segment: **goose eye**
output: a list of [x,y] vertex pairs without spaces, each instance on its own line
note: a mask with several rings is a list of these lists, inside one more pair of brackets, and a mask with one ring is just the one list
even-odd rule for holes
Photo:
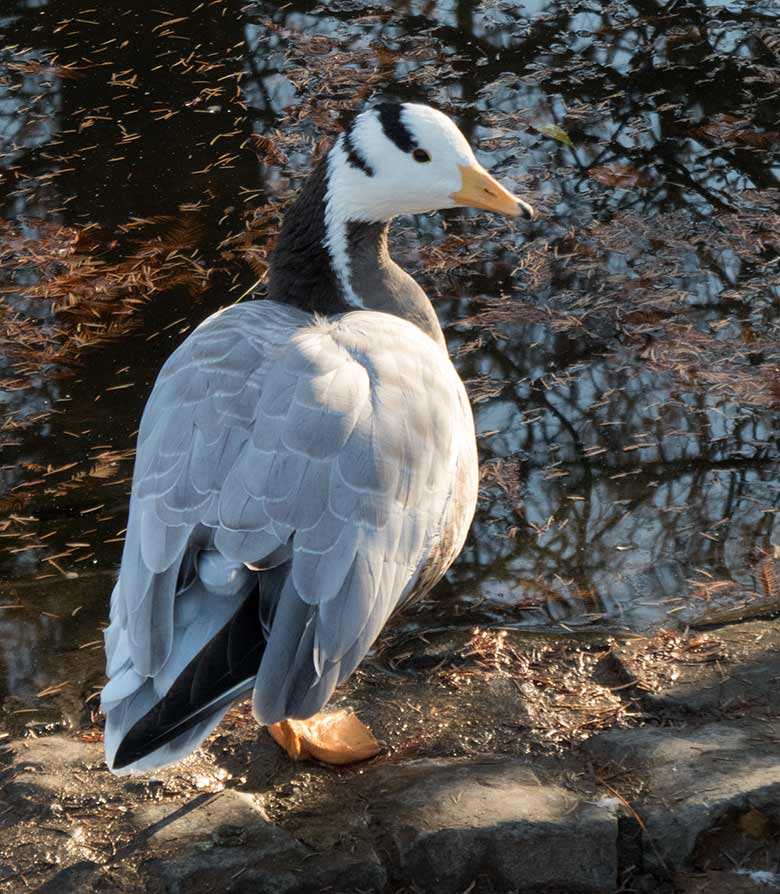
[[414,160],[421,163],[428,162],[431,160],[431,157],[427,151],[421,148],[415,148],[412,154]]

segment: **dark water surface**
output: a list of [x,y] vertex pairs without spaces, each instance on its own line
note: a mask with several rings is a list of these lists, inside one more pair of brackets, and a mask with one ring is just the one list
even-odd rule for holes
[[542,211],[533,225],[459,211],[396,222],[395,254],[433,297],[475,408],[484,476],[478,516],[463,556],[431,599],[400,624],[606,625],[644,630],[751,610],[780,600],[780,446],[780,14],[775,0],[730,2],[414,2],[377,6],[355,0],[321,3],[166,2],[160,5],[0,1],[0,202],[1,359],[0,692],[6,717],[37,719],[46,704],[80,705],[101,682],[100,636],[125,524],[135,430],[156,371],[189,330],[213,310],[235,300],[261,276],[282,209],[327,141],[365,100],[387,95],[430,101],[456,117],[487,167]]

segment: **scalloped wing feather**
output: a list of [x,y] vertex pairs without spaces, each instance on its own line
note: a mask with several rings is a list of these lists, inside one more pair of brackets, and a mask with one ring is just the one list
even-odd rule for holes
[[[273,609],[268,642],[255,687],[255,713],[264,723],[319,710],[337,683],[352,671],[427,564],[439,562],[431,581],[446,569],[465,536],[476,496],[476,459],[470,410],[461,384],[445,352],[412,324],[385,314],[356,312],[331,321],[316,321],[299,311],[266,301],[235,306],[205,322],[171,357],[161,373],[142,419],[125,552],[112,606],[112,621],[127,631],[122,640],[136,672],[147,677],[160,673],[171,655],[174,633],[174,605],[188,553],[199,537],[232,561],[258,563],[288,542],[292,550],[291,571]],[[457,548],[439,556],[435,547],[443,526],[450,523],[456,466],[465,456],[469,474],[460,514]]]

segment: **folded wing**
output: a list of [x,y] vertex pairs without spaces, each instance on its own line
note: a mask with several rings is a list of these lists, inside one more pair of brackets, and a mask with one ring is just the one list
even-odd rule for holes
[[[392,611],[422,580],[428,585],[445,569],[459,549],[473,510],[473,495],[459,501],[459,530],[441,550],[442,529],[451,523],[465,457],[468,489],[475,490],[474,426],[462,387],[445,353],[414,325],[387,314],[356,312],[325,322],[268,301],[234,307],[208,320],[171,356],[156,384],[141,425],[126,543],[107,636],[108,675],[171,683],[178,663],[191,659],[196,643],[181,656],[176,639],[197,614],[203,630],[220,629],[234,608],[229,591],[205,596],[198,577],[198,556],[205,548],[231,568],[255,567],[267,641],[254,688],[254,712],[263,723],[314,714],[365,654]],[[263,604],[263,568],[282,562],[290,569]],[[245,575],[237,575],[237,590],[248,587]],[[198,605],[187,605],[188,595],[199,592]],[[203,624],[203,613],[213,616],[213,625]]]

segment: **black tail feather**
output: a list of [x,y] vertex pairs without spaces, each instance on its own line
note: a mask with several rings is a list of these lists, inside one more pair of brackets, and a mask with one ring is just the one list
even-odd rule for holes
[[235,614],[189,663],[160,701],[129,729],[118,748],[113,765],[114,769],[121,769],[145,757],[191,729],[210,715],[239,698],[252,688],[265,647],[265,639],[260,620],[260,593],[257,585]]

